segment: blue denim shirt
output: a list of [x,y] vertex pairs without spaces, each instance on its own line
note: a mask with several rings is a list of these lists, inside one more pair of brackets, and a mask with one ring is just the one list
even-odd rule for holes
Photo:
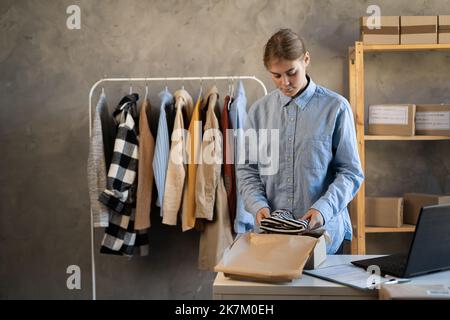
[[167,171],[170,147],[168,126],[167,125],[167,121],[165,108],[174,103],[174,99],[171,93],[166,90],[159,92],[159,95],[161,102],[160,113],[159,118],[157,135],[155,145],[154,156],[152,164],[154,175],[155,184],[157,188],[158,194],[156,201],[156,205],[160,207],[160,216],[163,217],[163,199],[165,188],[166,175]]
[[[229,113],[231,124],[233,129],[237,129],[236,133],[237,137],[243,131],[238,129],[244,129],[247,116],[247,100],[241,79],[238,83],[235,97],[230,107]],[[244,233],[253,229],[254,227],[254,219],[253,215],[245,210],[244,203],[240,194],[237,189],[236,212],[236,217],[234,223],[234,231],[237,233]],[[242,140],[238,137],[235,141],[234,150],[237,150],[234,154],[235,158],[234,159],[236,164],[239,154],[240,147],[237,145]]]
[[[237,165],[237,178],[239,191],[243,197],[246,209],[254,215],[260,208],[267,207],[271,210],[287,208],[292,211],[296,218],[301,218],[311,207],[320,211],[324,219],[324,226],[330,235],[332,242],[327,245],[327,253],[334,254],[344,239],[351,240],[352,228],[347,206],[357,192],[364,178],[358,153],[353,115],[348,101],[338,94],[315,84],[310,78],[307,88],[297,97],[293,99],[276,90],[254,103],[249,111],[246,123],[246,130],[252,128],[257,130],[259,148],[262,140],[260,129],[275,129],[279,134],[279,147],[277,172],[266,174],[262,170],[263,164],[259,155],[256,165],[248,162]],[[269,137],[267,144],[272,152],[276,146]]]

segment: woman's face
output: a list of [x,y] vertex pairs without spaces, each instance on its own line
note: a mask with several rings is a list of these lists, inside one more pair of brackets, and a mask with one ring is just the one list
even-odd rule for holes
[[268,69],[272,75],[272,79],[277,88],[286,96],[293,97],[301,90],[307,85],[306,70],[310,60],[309,54],[307,51],[302,57],[296,60],[291,60],[277,59],[272,61]]

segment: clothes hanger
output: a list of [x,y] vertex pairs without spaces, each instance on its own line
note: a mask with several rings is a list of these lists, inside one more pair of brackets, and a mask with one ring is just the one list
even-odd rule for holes
[[231,96],[229,97],[234,97],[234,93],[235,87],[234,83],[234,79],[232,76],[232,87]]
[[228,83],[228,90],[227,95],[231,97],[232,85],[231,83],[232,79],[233,78],[229,78]]
[[234,94],[234,79],[235,78],[231,77],[231,91],[229,95],[230,99],[229,100],[228,106],[226,107],[228,107],[228,111],[230,111],[231,106]]
[[148,97],[148,85],[147,80],[146,78],[145,85],[145,94],[144,101],[146,101]]
[[129,94],[131,95],[133,90],[131,80],[131,78],[129,79],[130,83]]
[[167,82],[167,76],[165,79],[165,92],[169,92]]
[[204,79],[200,78],[200,87],[199,94],[197,100],[201,99],[203,91],[203,80]]
[[[101,95],[105,95],[105,91],[104,86],[102,83],[102,88]],[[106,73],[104,76],[104,79],[108,78],[107,77]]]

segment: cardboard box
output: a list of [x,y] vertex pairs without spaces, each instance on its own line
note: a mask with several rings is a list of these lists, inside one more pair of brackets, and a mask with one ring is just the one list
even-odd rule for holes
[[319,229],[317,230],[313,230],[302,234],[302,236],[308,236],[316,238],[318,241],[315,246],[308,259],[304,267],[305,270],[310,270],[318,268],[322,263],[326,261],[327,255],[326,244],[325,233],[325,229]]
[[441,299],[450,300],[450,291],[448,286],[441,284],[381,284],[379,292],[379,300],[428,300],[432,299],[433,300]]
[[369,116],[368,135],[388,135],[409,136],[413,136],[415,132],[415,104],[387,104],[385,105],[375,105],[369,106]]
[[[313,252],[313,259],[317,258],[314,253],[316,245],[322,241],[318,238],[311,236],[257,233],[249,232],[238,236],[230,247],[226,249],[221,261],[214,269],[215,272],[223,272],[225,276],[236,279],[245,280],[254,280],[274,282],[290,281],[301,277],[305,265]],[[314,266],[318,262],[309,262]],[[322,247],[318,246],[317,250]]]
[[415,131],[417,135],[431,135],[446,136],[450,136],[450,105],[440,104],[428,104],[424,105],[416,105],[415,127]]
[[400,23],[399,16],[380,16],[380,28],[378,29],[368,27],[368,19],[371,23],[371,17],[364,16],[360,18],[360,40],[364,42],[364,44],[399,44],[400,28]]
[[409,193],[405,193],[404,196],[404,223],[409,224],[416,225],[420,212],[421,208],[425,206],[443,204],[450,204],[450,195],[437,195],[431,194]]
[[401,227],[403,223],[403,198],[395,197],[366,197],[365,204],[366,222],[366,226],[389,227]]
[[400,16],[400,44],[437,44],[437,16]]
[[450,15],[443,15],[438,17],[438,43],[443,44],[450,44]]

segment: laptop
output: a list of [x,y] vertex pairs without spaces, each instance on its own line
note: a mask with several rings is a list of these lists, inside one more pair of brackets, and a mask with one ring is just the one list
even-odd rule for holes
[[382,274],[402,278],[406,278],[443,270],[450,269],[450,205],[437,205],[422,207],[408,254],[397,254],[375,258],[353,261],[352,264],[365,269],[372,265],[379,266]]

